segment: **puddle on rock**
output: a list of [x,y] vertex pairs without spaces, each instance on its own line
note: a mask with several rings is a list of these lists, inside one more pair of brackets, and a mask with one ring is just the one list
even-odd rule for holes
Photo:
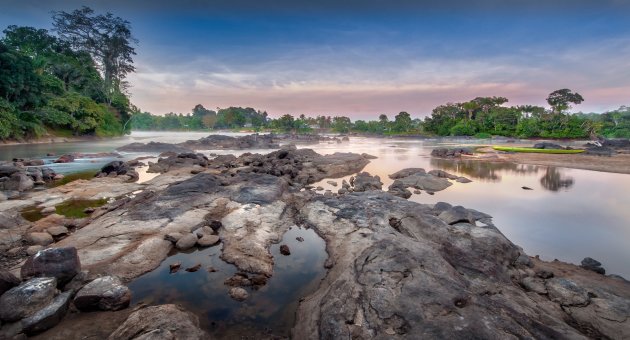
[[55,206],[56,209],[56,213],[70,218],[83,218],[89,215],[84,211],[88,208],[94,208],[99,207],[107,203],[108,201],[105,197],[100,199],[93,200],[81,199],[73,199],[65,201]]
[[33,222],[35,222],[41,219],[45,216],[42,212],[43,208],[36,205],[32,205],[25,208],[20,211],[22,217],[28,221]]
[[[139,277],[130,283],[133,304],[146,303],[151,305],[173,303],[181,305],[198,316],[202,327],[214,338],[234,338],[249,337],[258,338],[271,335],[288,337],[295,320],[295,313],[300,299],[314,291],[326,273],[324,266],[327,256],[325,249],[325,243],[313,230],[294,227],[285,233],[281,242],[270,247],[271,252],[274,257],[274,274],[265,285],[255,290],[249,287],[244,287],[250,295],[243,303],[233,300],[228,293],[230,287],[224,284],[225,280],[238,272],[236,267],[220,259],[222,245],[185,252],[178,252],[168,258],[156,269]],[[291,255],[287,256],[281,255],[279,249],[282,244],[289,245]],[[170,275],[170,264],[181,263],[181,270]],[[184,270],[201,263],[201,268],[195,272],[188,272]],[[303,238],[304,242],[298,242],[297,237]],[[207,271],[211,266],[216,272]]]

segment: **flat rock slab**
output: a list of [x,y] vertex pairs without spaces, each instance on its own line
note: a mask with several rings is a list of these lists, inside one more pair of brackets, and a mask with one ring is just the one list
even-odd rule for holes
[[199,322],[197,317],[191,313],[187,312],[172,304],[167,304],[143,308],[131,314],[123,324],[108,337],[109,340],[153,339],[167,339],[196,340],[207,339],[208,335],[199,328]]
[[29,316],[42,309],[52,302],[57,292],[56,286],[58,281],[54,278],[35,278],[25,282],[18,286],[10,289],[0,297],[0,320],[7,322],[14,322]]
[[50,248],[42,250],[29,257],[21,268],[21,275],[22,279],[26,279],[34,277],[55,277],[60,285],[67,283],[77,274],[81,271],[81,264],[75,247],[67,247],[65,248]]
[[107,310],[119,310],[128,307],[131,300],[131,293],[128,287],[124,286],[119,278],[111,276],[104,276],[96,279],[86,285],[78,291],[74,299],[74,304],[80,311]]

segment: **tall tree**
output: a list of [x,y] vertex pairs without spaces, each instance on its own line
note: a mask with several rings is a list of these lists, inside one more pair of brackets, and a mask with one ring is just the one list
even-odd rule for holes
[[97,63],[104,77],[106,89],[109,99],[115,91],[122,92],[123,82],[127,74],[135,71],[133,64],[133,57],[136,53],[132,45],[137,44],[137,40],[132,36],[129,22],[110,13],[96,15],[91,8],[85,6],[80,9],[75,10],[70,13],[63,11],[53,13],[53,25],[61,40],[67,42],[75,49],[88,52]]
[[554,113],[561,113],[570,108],[570,103],[575,104],[579,104],[585,100],[578,92],[573,92],[569,89],[561,89],[550,93],[547,99],[548,104],[552,107]]

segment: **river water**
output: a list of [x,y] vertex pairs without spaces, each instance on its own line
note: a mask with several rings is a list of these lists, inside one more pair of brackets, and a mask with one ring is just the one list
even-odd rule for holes
[[[364,170],[381,178],[385,191],[391,182],[388,175],[405,168],[441,169],[471,179],[472,183],[455,183],[450,187],[433,195],[415,193],[409,200],[430,204],[442,201],[475,209],[492,215],[496,226],[513,242],[522,247],[528,255],[538,255],[545,260],[558,260],[578,264],[586,256],[599,260],[608,273],[630,277],[630,175],[563,168],[468,160],[447,160],[431,158],[430,151],[437,146],[469,145],[488,141],[419,140],[388,138],[350,137],[350,143],[323,143],[298,147],[311,148],[320,153],[349,152],[366,153],[379,157],[370,161]],[[283,334],[290,327],[297,299],[313,290],[325,272],[323,266],[326,256],[323,241],[311,231],[296,228],[285,235],[283,242],[293,242],[296,252],[287,258],[277,254],[277,244],[272,247],[276,263],[273,276],[267,285],[243,303],[236,303],[226,295],[223,280],[236,272],[236,268],[219,260],[220,246],[176,254],[168,258],[159,268],[136,279],[131,285],[135,302],[158,303],[174,302],[182,304],[199,315],[203,326],[214,335],[231,337],[226,332],[264,324]],[[51,163],[56,157],[44,157],[48,154],[111,152],[118,147],[129,143],[154,141],[175,143],[205,137],[208,133],[134,132],[130,136],[108,141],[6,146],[0,146],[0,161],[15,158],[41,158]],[[95,159],[79,159],[73,163],[49,165],[59,172],[67,174],[87,170],[95,171],[115,157],[104,157]],[[199,263],[203,265],[199,272],[169,274],[168,264],[181,261],[182,268]],[[213,150],[206,153],[238,155],[245,152],[267,153],[271,150]],[[149,153],[120,153],[123,159],[157,155]],[[152,178],[145,168],[139,169],[141,182]],[[327,184],[327,179],[315,184],[334,191],[339,188]],[[304,244],[295,244],[295,233],[302,233]],[[208,266],[213,266],[218,272],[207,272]],[[523,185],[534,190],[522,190]]]

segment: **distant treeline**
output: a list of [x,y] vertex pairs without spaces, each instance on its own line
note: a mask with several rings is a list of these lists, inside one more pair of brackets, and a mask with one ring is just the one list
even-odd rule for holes
[[418,118],[412,119],[408,112],[400,112],[391,119],[383,113],[375,121],[353,120],[345,116],[318,116],[314,117],[285,115],[275,119],[269,117],[267,113],[251,108],[231,107],[215,111],[206,109],[200,104],[196,105],[191,113],[183,114],[170,113],[163,116],[152,115],[146,112],[134,114],[131,121],[133,129],[144,130],[191,130],[236,129],[249,128],[257,131],[268,130],[287,132],[300,132],[327,131],[345,133],[351,132],[387,135],[467,136],[485,137],[498,136],[529,138],[589,138],[599,136],[611,138],[630,138],[630,107],[623,106],[616,110],[602,113],[568,113],[571,104],[579,104],[584,100],[581,95],[568,89],[551,92],[547,100],[551,108],[530,105],[506,106],[508,99],[503,97],[479,97],[463,103],[449,103],[436,107],[429,116],[422,120]]
[[109,136],[122,135],[125,131],[124,123],[130,118],[133,107],[124,91],[126,74],[134,71],[132,57],[135,53],[130,44],[136,42],[130,32],[129,23],[110,14],[97,16],[91,9],[86,7],[72,12],[55,12],[53,16],[54,34],[46,30],[29,27],[8,26],[0,40],[0,140],[13,139],[36,138],[44,135],[69,136],[86,135]]

